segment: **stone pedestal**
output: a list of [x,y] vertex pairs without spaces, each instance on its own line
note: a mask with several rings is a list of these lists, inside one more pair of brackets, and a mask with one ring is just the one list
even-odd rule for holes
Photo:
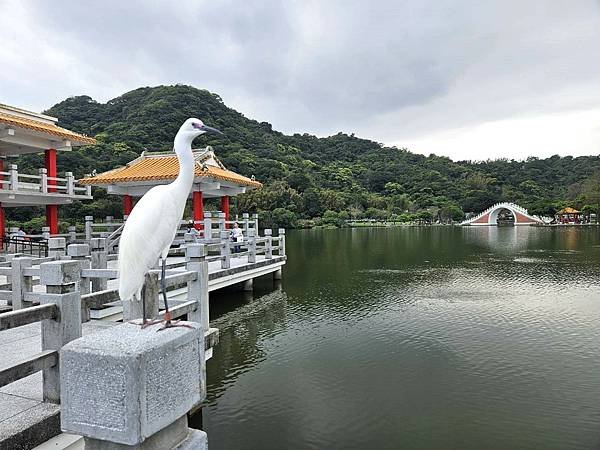
[[63,347],[60,356],[61,378],[61,428],[65,432],[83,435],[86,439],[86,449],[166,449],[207,448],[206,434],[200,431],[187,429],[187,412],[204,398],[206,393],[204,350],[204,337],[199,323],[187,322],[192,328],[177,327],[159,331],[162,325],[158,324],[142,329],[137,325],[126,323],[76,340]]

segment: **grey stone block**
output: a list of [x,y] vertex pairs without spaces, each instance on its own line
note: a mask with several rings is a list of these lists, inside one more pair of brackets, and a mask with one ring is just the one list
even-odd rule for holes
[[90,254],[90,247],[86,244],[70,244],[67,248],[67,254],[72,257],[76,257],[87,256]]
[[106,247],[106,238],[92,238],[90,241],[90,246],[92,250],[93,251],[104,250]]
[[186,260],[190,261],[189,260],[189,258],[198,258],[205,257],[206,255],[206,248],[204,245],[200,244],[191,244],[187,246],[186,247]]
[[40,266],[40,284],[47,285],[60,285],[73,283],[79,280],[79,270],[80,266],[78,261],[51,261],[53,262],[42,263]]
[[125,323],[72,342],[62,348],[60,357],[61,377],[61,422],[63,431],[102,440],[129,445],[138,444],[183,416],[205,396],[206,388],[204,369],[204,337],[199,324],[187,322],[193,329],[180,327],[158,331],[159,324],[142,329],[137,325]]
[[64,249],[66,246],[66,239],[63,237],[55,237],[57,238],[52,238],[48,239],[48,249],[51,250],[60,249]]

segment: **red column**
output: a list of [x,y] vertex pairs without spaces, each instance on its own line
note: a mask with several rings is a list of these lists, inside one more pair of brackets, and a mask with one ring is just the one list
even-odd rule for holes
[[[4,237],[5,227],[5,223],[4,210],[0,202],[0,242],[2,242]],[[4,171],[4,159],[0,159],[0,172]],[[0,180],[4,179],[4,175],[0,175]],[[3,188],[4,185],[0,183],[0,189],[4,189]]]
[[[50,229],[51,234],[58,234],[58,205],[46,205],[46,224]],[[47,149],[45,152],[45,164],[47,171],[47,177],[57,177],[56,153],[56,149]],[[48,192],[56,192],[55,188],[50,186],[56,185],[56,180],[48,179]]]
[[[193,191],[193,218],[194,222],[198,221],[202,221],[204,216],[203,205],[203,195],[201,191]],[[194,223],[195,229],[199,230],[203,228],[202,224],[198,223]]]
[[[228,221],[229,219],[229,196],[225,196],[221,197],[221,210],[225,215],[225,220]],[[226,223],[226,228],[229,228],[227,224]]]
[[3,242],[5,230],[5,222],[4,209],[0,203],[0,242]]
[[131,212],[133,208],[133,200],[131,196],[132,195],[124,195],[123,198],[123,214],[128,216]]

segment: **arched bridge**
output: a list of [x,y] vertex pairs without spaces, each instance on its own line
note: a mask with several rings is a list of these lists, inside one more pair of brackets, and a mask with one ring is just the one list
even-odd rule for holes
[[492,206],[475,216],[462,222],[461,225],[487,226],[498,224],[498,215],[504,210],[510,211],[514,218],[514,225],[531,225],[543,223],[540,217],[530,215],[526,209],[516,204],[508,202],[502,202]]

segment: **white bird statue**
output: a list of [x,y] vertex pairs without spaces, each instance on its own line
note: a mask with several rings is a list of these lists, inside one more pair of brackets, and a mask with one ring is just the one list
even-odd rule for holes
[[[153,187],[139,200],[127,218],[119,243],[118,267],[119,273],[119,296],[123,302],[140,297],[146,273],[156,265],[157,259],[161,259],[161,286],[165,309],[165,327],[173,326],[171,314],[168,307],[165,282],[166,264],[167,254],[178,229],[194,179],[195,163],[191,147],[192,141],[198,136],[207,132],[223,133],[216,129],[205,125],[200,119],[189,118],[180,128],[174,139],[174,148],[179,164],[179,172],[177,177],[172,183]],[[147,322],[145,302],[142,296],[143,327],[155,322]]]

